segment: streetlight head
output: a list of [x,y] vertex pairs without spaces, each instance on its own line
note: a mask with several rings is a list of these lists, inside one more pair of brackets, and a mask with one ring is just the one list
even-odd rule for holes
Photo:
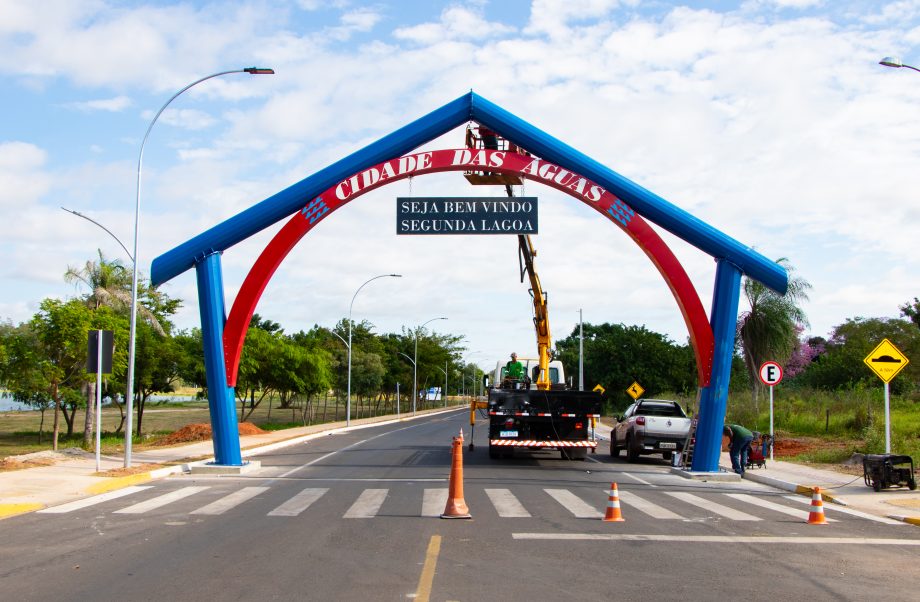
[[389,274],[390,277],[402,277],[402,275],[400,274]]
[[275,74],[274,70],[270,68],[251,67],[243,69],[244,72],[255,75],[256,74]]
[[904,66],[900,59],[897,57],[885,57],[878,63],[881,65],[895,68],[899,68]]

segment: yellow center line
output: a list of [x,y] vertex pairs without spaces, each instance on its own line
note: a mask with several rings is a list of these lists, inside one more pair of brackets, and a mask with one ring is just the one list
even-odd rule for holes
[[419,581],[415,598],[415,602],[429,602],[434,575],[441,544],[441,535],[433,535],[429,541],[424,564]]

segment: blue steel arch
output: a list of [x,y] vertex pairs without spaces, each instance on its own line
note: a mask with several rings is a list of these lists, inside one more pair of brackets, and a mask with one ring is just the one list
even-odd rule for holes
[[239,465],[241,461],[236,426],[232,389],[211,375],[226,374],[220,342],[225,314],[219,255],[225,250],[300,210],[311,198],[354,173],[410,151],[467,122],[476,121],[537,156],[595,181],[631,206],[637,213],[716,259],[718,263],[710,320],[715,342],[711,385],[702,391],[693,470],[717,472],[722,424],[724,420],[742,273],[781,294],[785,294],[789,278],[784,268],[678,207],[482,97],[470,92],[266,199],[155,258],[151,267],[151,280],[155,287],[194,267],[198,273],[199,293],[216,458],[218,464]]

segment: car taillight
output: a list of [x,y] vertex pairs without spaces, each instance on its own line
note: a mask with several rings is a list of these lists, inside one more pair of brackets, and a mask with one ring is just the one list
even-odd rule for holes
[[582,422],[576,422],[575,427],[576,430],[580,430],[583,429],[584,426]]
[[645,425],[646,422],[645,417],[640,416],[636,418],[636,424],[641,425]]

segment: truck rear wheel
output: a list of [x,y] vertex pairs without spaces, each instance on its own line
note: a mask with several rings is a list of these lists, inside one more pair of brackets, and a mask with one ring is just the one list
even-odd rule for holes
[[501,456],[500,452],[497,447],[490,444],[489,446],[488,453],[490,459],[499,459]]
[[635,442],[634,436],[630,435],[627,438],[626,442],[627,462],[633,463],[637,461],[640,455],[638,446]]

